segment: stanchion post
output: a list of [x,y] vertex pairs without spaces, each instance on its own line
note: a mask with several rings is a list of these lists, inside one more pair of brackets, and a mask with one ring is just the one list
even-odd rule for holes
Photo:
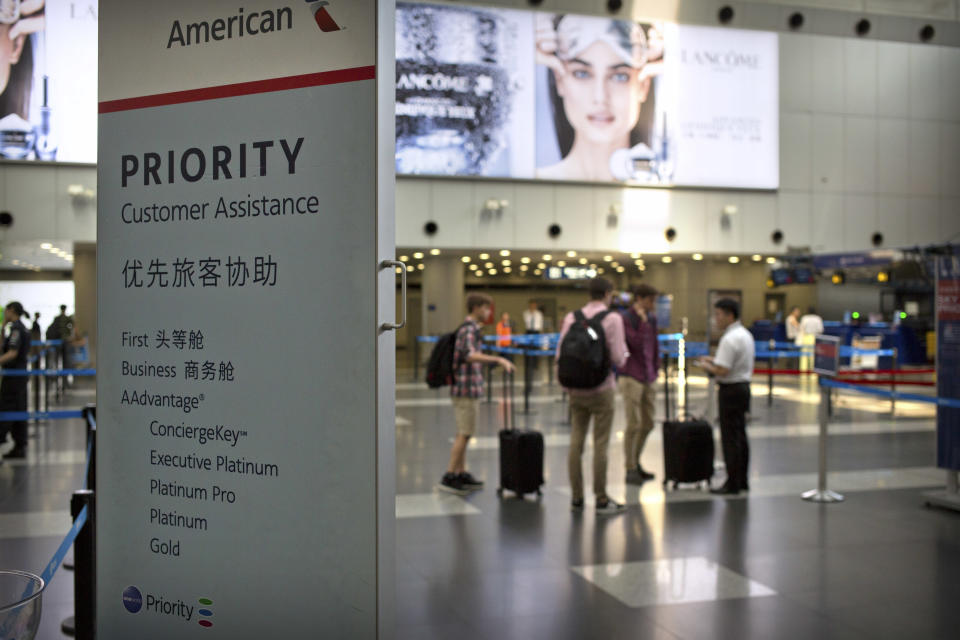
[[670,421],[670,414],[669,371],[669,354],[665,354],[664,358],[662,359],[663,363],[664,379],[664,392],[665,414],[665,419]]
[[529,415],[530,411],[529,404],[529,400],[532,384],[532,379],[533,375],[532,366],[533,357],[529,353],[527,349],[524,349],[524,415]]
[[420,343],[419,336],[413,336],[413,381],[416,382],[419,378],[419,367],[420,353],[419,355]]
[[75,639],[80,640],[94,640],[95,626],[96,580],[95,557],[95,493],[91,490],[79,490],[74,492],[71,501],[71,515],[75,520],[83,508],[87,506],[87,521],[74,542],[75,569],[74,574],[74,601]]
[[486,403],[492,403],[492,377],[493,365],[487,365],[487,394]]
[[[88,457],[87,466],[86,489],[95,490],[96,466],[96,404],[87,404],[82,411],[87,428]],[[93,420],[89,420],[92,416]]]
[[891,377],[891,417],[895,417],[896,399],[895,401],[896,389],[896,384],[898,372],[898,352],[896,348],[893,348],[892,363],[892,369],[893,373]]
[[819,458],[818,485],[817,489],[808,491],[801,495],[804,500],[820,503],[832,503],[844,501],[844,495],[831,491],[827,487],[827,460],[828,414],[827,406],[830,389],[820,384],[820,393],[819,420],[820,425],[819,442]]

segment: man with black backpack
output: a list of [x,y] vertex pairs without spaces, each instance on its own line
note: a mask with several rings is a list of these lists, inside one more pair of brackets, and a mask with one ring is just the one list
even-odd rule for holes
[[492,299],[484,294],[472,293],[467,296],[466,303],[468,314],[464,322],[455,333],[452,358],[452,368],[451,393],[457,429],[457,434],[451,449],[448,467],[439,484],[440,490],[461,495],[483,487],[483,483],[465,470],[465,459],[467,446],[475,431],[479,399],[484,395],[483,364],[500,365],[508,372],[514,371],[514,365],[505,358],[481,353],[480,328],[491,312]]
[[568,465],[572,494],[571,509],[576,512],[582,511],[584,506],[584,492],[581,459],[591,416],[594,421],[593,487],[596,498],[595,512],[599,515],[621,513],[625,507],[606,496],[607,452],[614,415],[616,383],[611,366],[622,367],[629,356],[626,344],[622,315],[609,311],[613,288],[609,281],[601,277],[590,280],[588,288],[591,301],[580,310],[568,313],[563,321],[557,353],[558,379],[569,394],[572,425]]

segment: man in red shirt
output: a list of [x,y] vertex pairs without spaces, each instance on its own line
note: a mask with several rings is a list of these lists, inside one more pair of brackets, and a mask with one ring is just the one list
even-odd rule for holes
[[[594,421],[593,487],[596,498],[596,514],[601,515],[618,513],[624,511],[624,505],[615,502],[606,495],[607,452],[614,415],[616,384],[612,369],[600,385],[589,389],[566,389],[569,395],[572,426],[568,465],[572,494],[571,508],[575,511],[582,511],[584,504],[584,492],[581,460],[585,440],[591,417]],[[629,356],[624,339],[623,317],[619,314],[608,312],[612,297],[613,285],[601,276],[591,280],[588,287],[591,300],[581,310],[585,318],[589,319],[600,313],[606,313],[601,322],[611,365],[620,368]],[[557,350],[558,361],[563,340],[575,320],[575,314],[571,311],[564,318]]]
[[658,329],[654,312],[658,291],[650,285],[642,284],[634,289],[633,305],[623,314],[626,342],[630,355],[623,367],[618,369],[618,385],[624,400],[626,419],[626,429],[624,437],[624,451],[626,470],[626,484],[640,484],[655,477],[641,467],[640,459],[646,440],[654,426],[655,385],[659,367]]

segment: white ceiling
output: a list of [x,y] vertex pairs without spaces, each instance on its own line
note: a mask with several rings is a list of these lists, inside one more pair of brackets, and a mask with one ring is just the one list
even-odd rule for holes
[[[69,271],[73,269],[73,262],[54,253],[53,249],[58,249],[71,255],[74,248],[73,241],[58,241],[51,240],[45,241],[0,242],[0,270]],[[45,249],[40,245],[51,244],[51,249]]]

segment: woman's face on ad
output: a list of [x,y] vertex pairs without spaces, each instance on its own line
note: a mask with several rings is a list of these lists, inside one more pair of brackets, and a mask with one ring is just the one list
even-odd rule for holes
[[558,80],[557,89],[563,101],[566,116],[578,136],[585,136],[587,140],[598,143],[616,142],[631,131],[638,121],[642,104],[646,97],[650,80],[638,81],[638,69],[626,63],[606,42],[596,41],[565,64],[566,73]]
[[[14,54],[14,43],[10,40],[8,36],[10,25],[6,24],[0,24],[0,94],[5,90],[9,79],[11,65],[15,62],[13,60]],[[1,117],[6,114],[0,114]]]

